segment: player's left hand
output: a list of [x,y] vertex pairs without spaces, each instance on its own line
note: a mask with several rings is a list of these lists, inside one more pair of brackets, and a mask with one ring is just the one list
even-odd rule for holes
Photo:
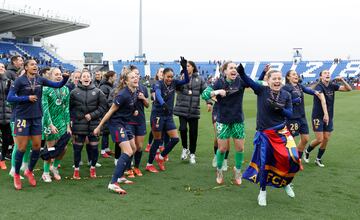
[[207,112],[211,112],[212,110],[212,105],[211,104],[207,104]]

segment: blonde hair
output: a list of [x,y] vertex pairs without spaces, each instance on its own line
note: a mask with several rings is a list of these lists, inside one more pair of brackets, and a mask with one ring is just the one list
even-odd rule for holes
[[128,76],[132,71],[128,68],[123,68],[123,69],[119,78],[118,84],[116,88],[115,89],[115,95],[126,86],[126,82],[128,78]]

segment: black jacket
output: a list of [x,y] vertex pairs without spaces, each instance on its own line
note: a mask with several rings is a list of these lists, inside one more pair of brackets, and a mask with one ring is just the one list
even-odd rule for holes
[[99,88],[99,87],[101,83],[101,81],[99,80],[94,79],[93,82],[93,83],[95,86],[95,87]]
[[[103,80],[100,84],[99,88],[105,95],[106,100],[108,100],[112,90],[113,90],[114,86],[109,82],[105,80]],[[108,110],[111,106],[112,102],[111,102],[109,103],[108,104]]]
[[197,73],[193,73],[190,78],[190,82],[187,84],[182,86],[177,89],[177,95],[176,102],[174,110],[174,115],[181,116],[188,118],[200,118],[200,97],[201,93],[205,90],[207,86],[205,80]]
[[15,80],[17,77],[17,72],[20,70],[18,69],[10,63],[7,67],[7,69],[5,73],[7,78],[11,80],[11,81],[15,81]]
[[11,82],[5,75],[6,74],[0,74],[0,124],[5,125],[3,124],[8,124],[10,123],[11,115],[11,108],[6,100],[10,88]]
[[[90,135],[100,122],[100,120],[106,111],[107,105],[105,96],[100,89],[96,88],[94,84],[90,84],[90,85],[86,87],[79,83],[77,87],[70,93],[70,110],[73,114],[72,130],[73,134],[82,135]],[[87,121],[85,118],[86,113],[91,115],[91,121]]]

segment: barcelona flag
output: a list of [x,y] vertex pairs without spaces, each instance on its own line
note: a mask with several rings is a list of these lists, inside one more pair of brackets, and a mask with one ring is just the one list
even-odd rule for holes
[[243,178],[255,183],[260,183],[260,186],[273,186],[279,188],[288,185],[292,180],[297,172],[299,171],[300,163],[299,157],[295,142],[290,133],[284,125],[265,130],[256,132],[254,140],[254,151],[252,159],[249,166],[243,174]]

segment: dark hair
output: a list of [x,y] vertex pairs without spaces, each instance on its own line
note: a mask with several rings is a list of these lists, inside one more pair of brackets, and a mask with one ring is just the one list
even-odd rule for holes
[[164,69],[165,68],[161,67],[157,70],[155,77],[155,81],[156,79],[158,82],[159,79],[158,74],[160,71],[160,69]]
[[42,69],[39,71],[39,73],[42,77],[47,71],[50,71],[50,67],[46,67]]
[[27,72],[28,71],[24,68],[31,62],[29,61],[35,61],[35,63],[37,63],[36,60],[32,59],[29,59],[25,61],[23,67],[25,71],[26,74]]
[[114,71],[109,71],[105,74],[104,75],[105,79],[108,81],[110,77],[112,77],[117,73]]
[[221,67],[222,72],[224,72],[227,68],[230,63],[234,63],[232,61],[228,61],[224,63]]
[[291,82],[289,80],[288,77],[291,73],[292,71],[293,73],[293,71],[297,74],[295,70],[291,70],[287,71],[287,72],[285,76],[285,83],[287,84]]
[[15,55],[11,57],[11,64],[13,65],[15,61],[19,58],[23,58],[19,55]]
[[130,64],[129,67],[130,71],[132,71],[136,69],[138,70],[138,68],[134,65]]
[[163,72],[164,77],[166,73],[170,72],[174,72],[172,68],[167,67],[167,69],[166,67],[163,71]]
[[319,74],[319,76],[322,76],[322,73],[329,70],[326,69],[324,70],[322,70]]
[[188,65],[189,64],[193,67],[194,71],[193,69],[194,74],[196,72],[198,72],[198,70],[196,64],[192,61],[188,61]]

